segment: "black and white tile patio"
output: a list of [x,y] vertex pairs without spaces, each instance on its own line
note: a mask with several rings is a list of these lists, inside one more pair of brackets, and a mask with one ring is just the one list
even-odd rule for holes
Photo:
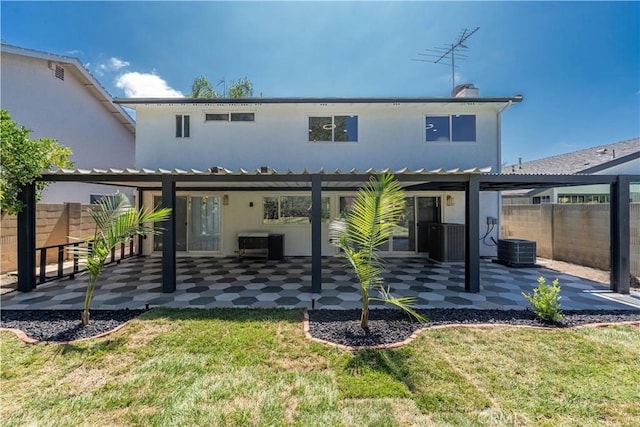
[[[360,289],[340,258],[323,258],[323,281],[321,294],[311,294],[311,259],[303,257],[291,257],[281,261],[202,257],[179,257],[177,261],[177,291],[169,294],[162,293],[161,258],[153,256],[128,260],[118,265],[108,267],[102,275],[92,303],[92,309],[134,309],[152,306],[207,308],[220,307],[287,307],[344,309],[361,307]],[[525,309],[529,305],[521,293],[530,292],[537,284],[537,278],[543,276],[550,281],[558,277],[562,288],[562,307],[566,310],[595,309],[640,309],[640,294],[623,295],[612,293],[607,285],[541,268],[511,268],[485,261],[481,261],[481,292],[476,294],[464,292],[464,265],[456,263],[437,265],[421,259],[393,259],[387,260],[386,282],[395,296],[415,296],[419,308]],[[87,277],[85,273],[72,280],[67,279],[42,285],[30,293],[13,292],[2,295],[2,309],[79,309],[83,306]]]

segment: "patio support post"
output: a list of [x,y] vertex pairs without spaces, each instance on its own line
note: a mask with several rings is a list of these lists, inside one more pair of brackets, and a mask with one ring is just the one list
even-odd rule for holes
[[[138,189],[137,196],[137,206],[139,210],[143,208],[143,202],[144,192],[142,189]],[[137,255],[140,256],[143,254],[143,240],[145,236],[140,235],[138,236],[137,249]]]
[[176,184],[174,178],[170,175],[162,175],[162,207],[172,209],[168,219],[163,223],[164,231],[162,235],[162,273],[163,293],[169,293],[175,292],[176,288],[176,216],[175,212],[176,202]]
[[311,292],[318,295],[321,291],[322,281],[322,220],[321,210],[322,212],[322,199],[321,195],[322,191],[321,186],[322,183],[320,175],[312,175],[311,179],[312,183],[312,197],[311,222],[312,246],[311,250],[312,256],[312,266],[311,271],[312,281]]
[[465,243],[465,291],[476,293],[480,291],[480,270],[479,247],[479,237],[480,233],[479,226],[479,194],[480,190],[479,183],[479,177],[475,176],[470,176],[469,180],[466,184],[465,193],[465,222],[466,226]]
[[36,192],[35,183],[31,183],[23,186],[19,193],[19,199],[24,205],[23,209],[17,216],[17,232],[18,240],[17,244],[18,266],[18,279],[17,290],[23,292],[28,292],[36,288],[36,274],[35,270],[36,262]]
[[623,294],[630,294],[630,180],[628,176],[618,176],[616,180],[611,184],[610,193],[610,283],[612,291]]

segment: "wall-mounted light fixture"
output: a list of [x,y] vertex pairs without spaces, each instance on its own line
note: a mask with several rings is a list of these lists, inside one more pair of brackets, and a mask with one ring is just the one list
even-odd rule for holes
[[446,198],[446,206],[454,206],[455,204],[455,200],[453,196],[449,195],[447,195]]
[[222,200],[222,204],[226,206],[229,205],[229,196],[230,195],[227,194],[223,195]]

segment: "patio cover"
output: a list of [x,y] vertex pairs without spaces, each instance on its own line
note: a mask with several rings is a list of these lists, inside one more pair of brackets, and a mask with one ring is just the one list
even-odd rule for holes
[[[257,191],[263,190],[312,191],[312,291],[319,293],[321,289],[321,220],[321,203],[322,191],[355,191],[373,176],[383,173],[392,173],[406,191],[436,190],[465,192],[465,292],[480,292],[479,221],[479,195],[481,191],[491,191],[598,184],[607,184],[611,187],[610,220],[611,250],[611,289],[616,292],[629,293],[630,250],[630,224],[629,201],[630,182],[640,182],[640,175],[514,175],[490,174],[490,168],[457,169],[381,170],[369,169],[362,171],[356,170],[278,171],[266,166],[253,171],[241,170],[232,171],[220,166],[213,166],[207,170],[123,169],[82,169],[47,171],[37,181],[91,183],[135,187],[138,191],[140,204],[144,191],[157,190],[162,191],[162,205],[174,211],[176,190]],[[35,288],[35,185],[29,184],[24,187],[20,195],[26,207],[18,217],[18,261],[19,271],[18,290],[29,291]],[[163,234],[163,260],[163,290],[168,293],[176,290],[175,215],[164,223],[166,230]]]

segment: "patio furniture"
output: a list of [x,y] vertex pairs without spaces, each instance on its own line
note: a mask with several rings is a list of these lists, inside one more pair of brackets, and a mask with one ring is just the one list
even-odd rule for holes
[[262,232],[246,232],[238,234],[238,257],[241,259],[245,257],[263,257],[269,260],[284,260],[284,234],[273,234]]

